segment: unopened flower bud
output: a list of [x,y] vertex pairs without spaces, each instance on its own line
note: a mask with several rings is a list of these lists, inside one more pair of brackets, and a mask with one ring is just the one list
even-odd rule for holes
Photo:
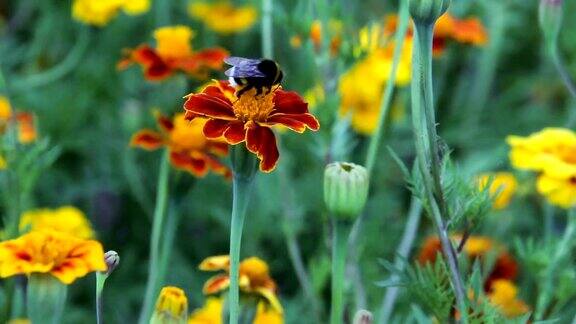
[[364,167],[352,163],[344,162],[336,162],[328,165],[325,170],[324,179],[324,199],[329,212],[341,219],[351,219],[356,217],[364,208],[367,198],[369,186],[368,172]]
[[359,310],[355,315],[353,320],[353,324],[372,324],[373,322],[373,317],[372,313],[366,310]]
[[119,264],[120,260],[120,258],[117,252],[112,250],[108,251],[104,254],[104,256],[105,262],[107,266],[107,271],[105,272],[107,276],[111,274]]
[[177,287],[169,286],[165,286],[161,291],[157,300],[156,307],[149,324],[186,324],[188,315],[188,300],[183,290]]
[[539,18],[540,26],[543,32],[545,41],[547,46],[556,46],[556,44],[560,30],[563,16],[563,0],[541,0],[539,7]]
[[446,12],[450,4],[451,0],[409,0],[409,6],[410,14],[415,23],[432,24],[442,15]]

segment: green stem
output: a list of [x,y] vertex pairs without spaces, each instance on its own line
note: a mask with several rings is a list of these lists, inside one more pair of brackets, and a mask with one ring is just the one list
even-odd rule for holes
[[107,274],[102,272],[96,272],[96,292],[95,296],[96,300],[96,314],[97,324],[103,324],[103,298],[102,294],[104,286],[105,281],[107,277]]
[[335,219],[333,222],[334,226],[332,249],[332,288],[331,303],[332,301],[330,324],[343,324],[344,300],[344,284],[345,278],[346,256],[349,231],[349,225]]
[[543,319],[545,313],[549,306],[553,289],[553,281],[555,277],[561,260],[570,252],[576,238],[576,210],[572,209],[568,215],[568,223],[563,236],[548,267],[542,288],[539,296],[537,302],[535,314],[535,320],[539,321]]
[[369,174],[371,174],[374,166],[379,148],[381,144],[382,137],[385,130],[386,120],[391,104],[395,86],[397,71],[401,55],[404,45],[405,38],[408,28],[409,17],[408,0],[401,0],[399,10],[399,25],[395,34],[395,44],[393,58],[392,68],[385,88],[382,97],[378,122],[375,132],[372,136],[370,141],[365,164]]
[[262,53],[264,58],[273,59],[273,23],[272,19],[273,9],[273,0],[262,0],[262,11],[263,15],[262,20]]
[[77,66],[87,49],[90,42],[90,27],[85,26],[81,29],[79,37],[74,47],[61,63],[44,72],[30,76],[20,80],[15,80],[12,84],[12,90],[16,92],[21,91],[29,91],[34,88],[40,87],[48,84],[53,83],[63,77],[70,72]]
[[[396,268],[402,271],[410,254],[419,226],[422,213],[422,205],[418,199],[413,196],[408,214],[408,218],[400,244],[397,250],[397,256],[394,263]],[[396,302],[399,290],[398,286],[387,288],[382,304],[379,323],[388,323]],[[399,276],[394,274],[391,280],[393,282],[399,278]]]
[[62,316],[65,306],[67,291],[67,286],[54,277],[49,274],[38,273],[34,273],[29,276],[27,292],[27,309],[28,317],[32,324],[57,324],[61,323]]
[[571,78],[567,68],[559,52],[557,45],[555,44],[550,51],[550,54],[553,62],[565,85],[569,91],[572,97],[576,99],[576,85]]
[[160,266],[160,250],[164,221],[166,214],[168,195],[168,187],[170,168],[169,157],[169,153],[167,150],[162,159],[159,172],[156,201],[156,206],[154,212],[152,228],[152,233],[150,245],[150,255],[149,270],[143,307],[139,319],[139,324],[144,324],[148,322],[150,317],[153,303],[158,291],[159,284],[163,279],[159,276]]
[[448,237],[445,219],[449,217],[444,197],[441,180],[441,168],[440,153],[437,142],[436,124],[433,103],[432,74],[432,52],[433,24],[415,23],[415,38],[413,62],[412,85],[412,115],[418,166],[421,173],[426,196],[426,200],[442,245],[442,249],[446,258],[450,274],[451,282],[455,295],[457,304],[464,319],[467,315],[466,300],[463,281],[459,272],[456,253]]
[[231,225],[230,240],[230,289],[229,296],[230,324],[237,324],[239,319],[239,272],[240,254],[242,231],[247,207],[252,190],[253,184],[253,177],[247,178],[235,175],[233,182],[233,201]]

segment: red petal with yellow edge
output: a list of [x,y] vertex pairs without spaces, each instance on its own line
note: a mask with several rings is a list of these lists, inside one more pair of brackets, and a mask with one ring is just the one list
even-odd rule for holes
[[203,260],[199,266],[199,269],[203,271],[211,271],[228,270],[228,269],[230,265],[230,259],[228,255],[221,255],[219,256],[215,256],[209,257]]
[[226,120],[213,119],[209,119],[206,123],[203,128],[203,132],[206,137],[210,139],[221,138],[231,122]]
[[226,274],[220,274],[222,275],[217,275],[209,279],[205,284],[203,288],[203,293],[206,294],[214,294],[226,289],[229,287],[229,281],[230,283],[229,276]]
[[233,89],[228,89],[227,85],[220,81],[218,81],[217,84],[213,84],[208,86],[203,89],[202,93],[215,97],[216,97],[222,100],[231,106],[232,104],[230,100],[229,95],[233,95],[235,90]]
[[178,168],[189,172],[198,177],[203,177],[209,172],[208,165],[204,159],[200,159],[194,158],[187,152],[170,152],[170,159],[173,165]]
[[291,92],[282,90],[277,90],[274,94],[274,104],[275,108],[271,115],[276,113],[293,114],[299,114],[308,113],[308,105],[303,99],[300,95],[295,92]]
[[224,137],[228,143],[233,145],[238,144],[242,142],[246,139],[246,130],[243,122],[236,122],[234,123],[229,123],[227,128],[224,133]]
[[279,153],[277,148],[275,136],[271,129],[257,125],[249,128],[246,134],[246,146],[248,150],[256,154],[260,160],[260,164],[259,166],[261,171],[267,173],[273,171],[277,164],[279,157]]
[[255,291],[259,294],[267,301],[274,310],[280,314],[284,313],[283,312],[283,309],[276,295],[275,291],[270,289],[264,288],[259,288]]
[[130,142],[131,146],[139,147],[148,150],[154,150],[159,148],[164,145],[164,141],[161,134],[155,131],[146,129],[138,132],[133,135]]
[[318,130],[320,126],[318,120],[312,115],[307,113],[305,114],[276,114],[268,118],[267,123],[270,124],[281,124],[299,133],[303,132],[308,128],[314,131]]
[[166,132],[170,132],[173,130],[174,126],[172,120],[158,112],[156,116],[157,122],[160,127],[160,128]]
[[190,95],[184,105],[184,109],[197,115],[218,119],[229,120],[237,120],[233,112],[233,107],[229,102],[217,97],[203,93]]

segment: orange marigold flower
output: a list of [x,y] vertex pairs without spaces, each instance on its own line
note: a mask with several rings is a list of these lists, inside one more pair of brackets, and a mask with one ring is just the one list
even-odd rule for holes
[[[189,317],[188,324],[221,324],[225,322],[222,319],[223,310],[225,302],[223,297],[208,297],[203,307],[195,310],[193,312]],[[257,306],[255,316],[252,324],[284,324],[283,314],[277,312],[273,309],[269,307],[261,301]]]
[[[239,285],[242,292],[259,296],[278,313],[282,314],[283,310],[276,294],[276,284],[269,274],[269,269],[267,264],[262,260],[256,257],[251,257],[241,261],[239,269]],[[229,288],[229,273],[230,261],[227,255],[208,257],[200,264],[199,269],[205,271],[225,271],[225,273],[214,276],[205,283],[203,290],[204,294],[215,294]]]
[[[469,258],[474,259],[478,258],[480,259],[484,258],[491,253],[496,253],[496,259],[490,274],[487,278],[485,284],[485,289],[488,291],[495,280],[503,279],[512,280],[516,278],[518,271],[518,266],[515,260],[501,245],[487,237],[481,236],[470,236],[464,245],[463,250]],[[420,252],[417,257],[419,264],[425,264],[429,262],[435,262],[437,254],[442,252],[441,243],[438,237],[432,236],[427,238],[421,248]],[[462,237],[459,235],[453,235],[452,238],[459,243]]]
[[37,137],[36,129],[34,121],[34,116],[28,112],[14,112],[8,98],[0,95],[0,133],[5,132],[8,127],[14,124],[18,131],[18,139],[20,143],[27,144],[35,141]]
[[226,81],[216,81],[215,83],[204,88],[200,93],[188,95],[184,107],[187,119],[192,120],[197,117],[205,117],[209,119],[204,126],[204,134],[210,139],[224,138],[229,144],[235,145],[245,142],[246,148],[260,158],[260,170],[264,172],[272,172],[276,166],[279,156],[276,139],[271,127],[277,125],[284,126],[298,133],[303,133],[307,128],[315,131],[319,129],[319,124],[317,120],[308,110],[308,104],[295,92],[284,91],[280,88],[272,89],[261,95],[256,95],[256,90],[252,89],[237,98],[235,94],[236,89]]
[[163,81],[177,72],[181,72],[199,79],[206,79],[211,70],[220,70],[223,66],[223,61],[229,54],[226,50],[218,47],[194,51],[191,46],[190,41],[194,36],[194,32],[188,27],[179,25],[158,28],[154,33],[154,37],[156,41],[156,47],[154,48],[146,44],[141,45],[135,49],[131,50],[126,50],[125,57],[118,64],[118,69],[125,69],[133,63],[141,65],[144,71],[145,78],[151,81]]
[[499,309],[502,314],[508,318],[516,317],[527,313],[530,309],[526,303],[518,298],[518,290],[515,284],[508,280],[495,280],[488,294],[488,298],[493,305]]
[[101,245],[98,241],[81,239],[64,233],[52,231],[34,231],[18,238],[0,243],[0,277],[4,278],[19,274],[44,273],[49,273],[65,284],[69,284],[93,271],[105,271],[107,267],[104,260],[104,253]]
[[160,132],[147,129],[142,130],[133,135],[131,141],[131,145],[148,150],[154,150],[164,146],[169,147],[171,163],[177,168],[187,171],[198,177],[203,177],[211,170],[226,177],[232,176],[230,170],[218,160],[217,156],[225,156],[228,152],[228,145],[216,139],[207,139],[202,132],[208,120],[200,118],[190,121],[185,120],[184,113],[176,114],[172,120],[158,113],[157,116],[157,122],[161,130]]

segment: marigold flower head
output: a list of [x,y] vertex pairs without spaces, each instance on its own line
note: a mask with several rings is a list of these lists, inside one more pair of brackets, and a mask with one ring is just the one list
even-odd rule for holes
[[[488,237],[471,235],[467,240],[463,248],[463,250],[469,258],[474,259],[478,258],[480,259],[484,258],[490,253],[495,253],[496,259],[493,267],[485,283],[485,289],[489,289],[494,281],[500,279],[505,279],[512,280],[516,278],[518,270],[518,265],[512,256],[499,244]],[[425,264],[429,262],[435,262],[437,254],[442,252],[441,243],[438,237],[432,236],[426,239],[419,252],[417,259],[420,264]],[[462,235],[453,235],[452,239],[459,243],[462,239]]]
[[0,133],[4,133],[8,127],[15,126],[17,129],[19,143],[28,144],[35,141],[37,137],[36,126],[35,128],[34,117],[31,113],[25,112],[14,112],[8,98],[0,95]]
[[[268,266],[264,261],[256,257],[252,257],[243,260],[240,264],[239,271],[239,285],[242,292],[259,296],[272,308],[279,314],[284,313],[276,294],[276,284],[270,276]],[[229,288],[229,273],[230,261],[227,255],[206,258],[199,266],[200,270],[209,271],[225,271],[225,273],[214,276],[205,283],[203,290],[204,294],[215,294]]]
[[190,16],[200,21],[210,29],[217,33],[226,35],[245,31],[252,27],[258,18],[258,14],[257,9],[250,5],[240,6],[235,6],[229,1],[218,1],[214,3],[198,2],[194,1],[189,4],[188,11]]
[[130,15],[138,15],[147,12],[150,6],[150,0],[74,0],[72,7],[72,16],[77,20],[85,24],[101,27],[106,25],[122,11]]
[[218,160],[218,157],[227,155],[228,151],[228,145],[217,139],[209,139],[204,136],[203,130],[208,120],[200,118],[189,121],[185,120],[184,113],[176,114],[172,120],[158,113],[157,116],[157,122],[161,130],[160,132],[147,129],[142,130],[133,135],[131,141],[131,145],[148,150],[155,150],[162,147],[167,147],[170,152],[170,161],[177,168],[189,172],[198,177],[203,177],[210,171],[220,174],[226,177],[232,176],[230,170]]
[[214,83],[204,88],[200,93],[188,95],[184,106],[187,120],[193,120],[197,117],[209,118],[204,127],[204,135],[210,139],[224,138],[228,144],[234,145],[245,143],[247,149],[258,156],[260,160],[260,170],[264,172],[270,172],[274,170],[279,158],[279,154],[274,133],[271,128],[278,125],[286,127],[301,134],[307,129],[315,131],[319,129],[319,124],[317,120],[308,110],[308,105],[297,93],[286,91],[280,88],[268,89],[261,95],[256,95],[256,89],[251,89],[237,98],[235,93],[237,89],[233,87],[226,81],[215,81]]
[[516,285],[511,281],[502,279],[494,281],[488,295],[490,302],[498,308],[506,317],[511,318],[526,314],[530,309],[526,303],[516,297],[518,294]]
[[[208,297],[203,307],[195,310],[189,317],[188,324],[223,324],[222,315],[224,302],[223,298],[213,297]],[[283,324],[284,322],[282,313],[279,313],[272,308],[268,307],[265,303],[261,302],[257,305],[256,313],[253,324]]]
[[511,172],[498,172],[496,173],[491,173],[481,174],[478,178],[478,182],[479,190],[484,190],[489,183],[488,191],[494,200],[493,203],[493,209],[503,209],[508,206],[518,186],[517,180]]
[[167,286],[161,290],[157,300],[155,309],[150,323],[181,323],[179,322],[185,323],[188,316],[188,300],[183,290],[177,287]]
[[56,209],[41,209],[26,211],[21,215],[19,227],[21,232],[28,231],[47,230],[51,230],[64,233],[73,236],[84,239],[89,239],[94,237],[94,232],[90,223],[83,212],[77,208],[72,206],[64,206]]
[[[350,114],[352,126],[358,133],[366,135],[371,135],[376,128],[381,107],[381,100],[384,88],[392,71],[394,43],[390,42],[385,48],[380,48],[374,51],[369,54],[341,76],[338,89],[341,97],[340,110],[340,114],[343,116]],[[407,40],[404,44],[401,54],[396,76],[395,84],[398,86],[405,86],[409,84],[411,77],[411,64],[412,48],[411,41]]]
[[[336,56],[339,52],[342,41],[342,21],[335,19],[330,19],[327,23],[327,29],[330,35],[329,45],[329,51],[332,56]],[[320,52],[322,45],[322,40],[326,33],[323,30],[322,22],[319,20],[314,20],[310,26],[309,32],[308,36],[312,43],[316,52]],[[298,46],[292,46],[295,47],[300,47]]]
[[540,172],[537,183],[537,188],[538,192],[546,197],[551,203],[564,208],[570,208],[576,205],[576,133],[568,129],[558,128],[546,128],[527,137],[513,136],[508,136],[507,141],[511,147],[510,158],[512,164],[515,168],[536,171]]
[[63,233],[52,231],[34,231],[13,240],[4,241],[0,243],[0,277],[4,278],[19,274],[48,273],[55,277],[65,284],[69,284],[93,271],[105,271],[107,267],[104,261],[104,253],[100,243],[93,240],[85,240]]
[[207,78],[210,71],[223,69],[223,61],[228,55],[227,51],[218,47],[211,48],[194,51],[190,42],[194,35],[194,31],[186,26],[178,25],[158,28],[154,32],[154,37],[156,41],[156,47],[153,48],[146,44],[141,45],[133,50],[125,50],[125,56],[118,64],[118,69],[124,69],[135,63],[140,65],[143,69],[145,78],[151,81],[161,81],[167,79],[175,73],[181,72],[199,79],[203,79]]

